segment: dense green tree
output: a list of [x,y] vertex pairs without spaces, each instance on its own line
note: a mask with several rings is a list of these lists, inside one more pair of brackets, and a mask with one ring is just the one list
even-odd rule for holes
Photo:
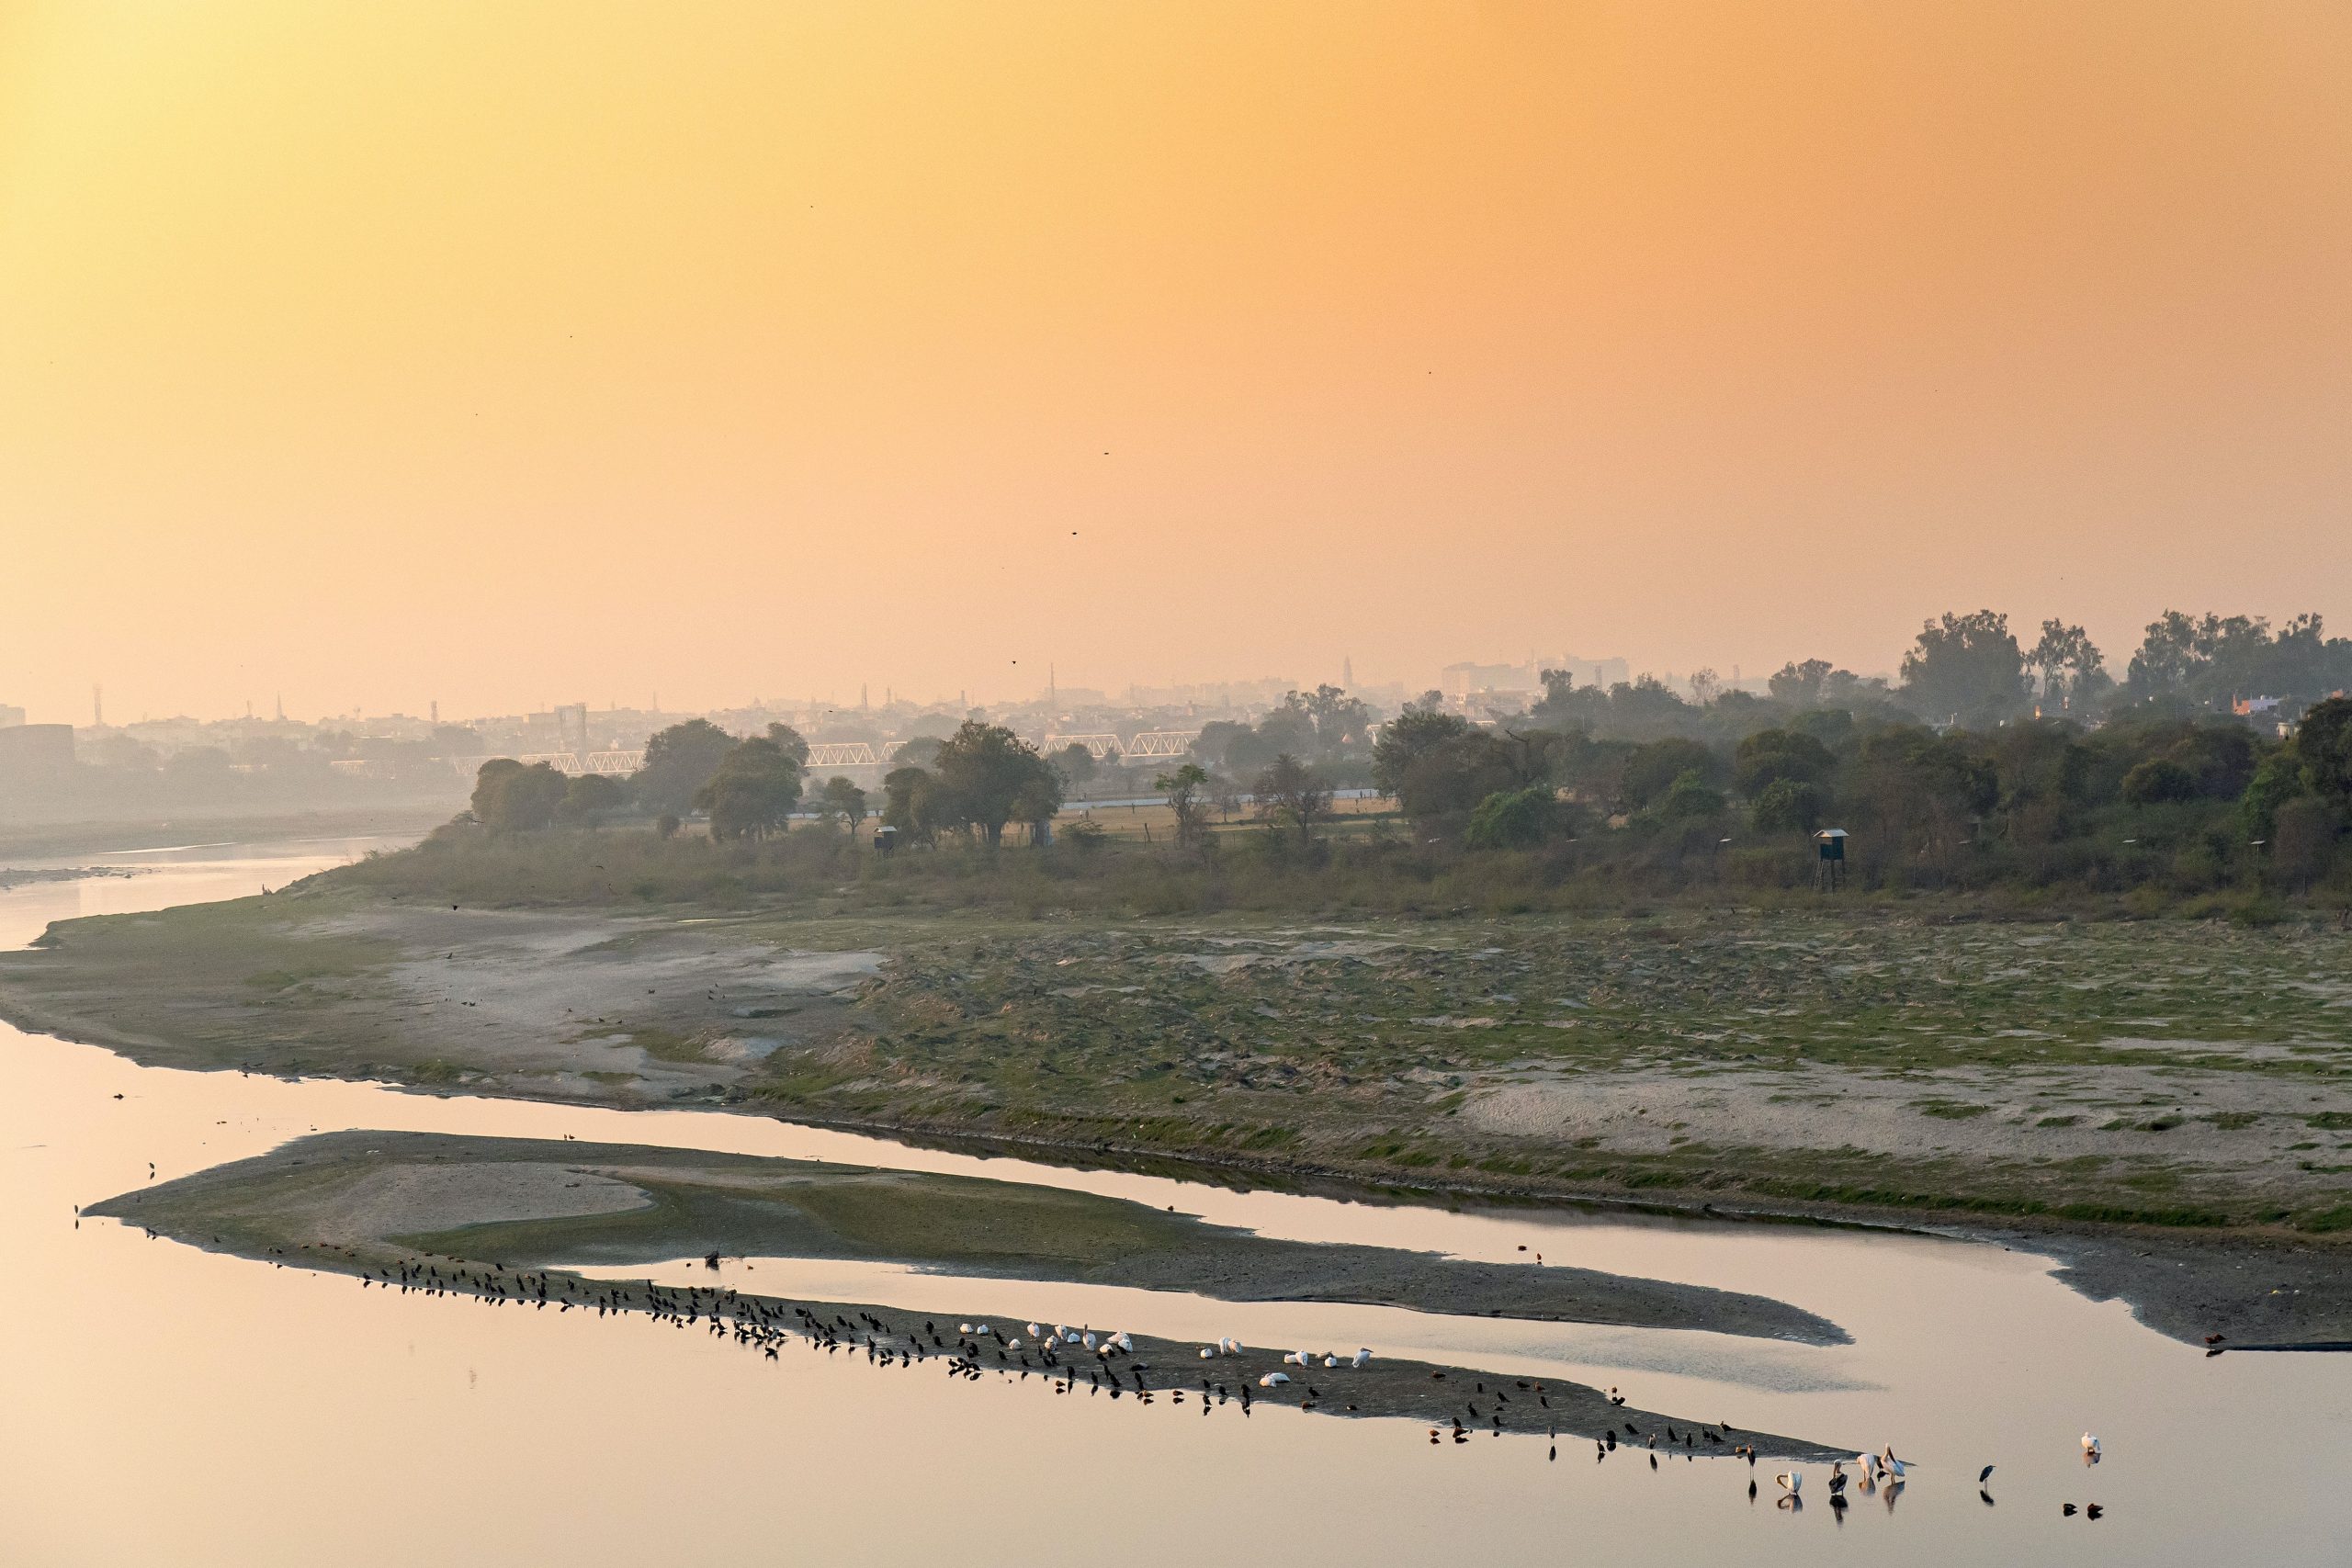
[[1725,797],[1710,784],[1702,772],[1694,768],[1684,772],[1674,780],[1657,805],[1658,815],[1668,820],[1684,821],[1709,818],[1721,814],[1726,807]]
[[1750,813],[1750,824],[1758,833],[1813,832],[1822,825],[1826,803],[1819,786],[1792,776],[1773,780],[1756,795]]
[[2291,747],[2281,747],[2263,760],[2240,800],[2241,818],[2248,838],[2267,840],[2275,835],[2278,811],[2290,801],[2309,794],[2301,761]]
[[1053,754],[1052,762],[1061,774],[1070,793],[1083,795],[1086,786],[1096,775],[1100,770],[1097,760],[1087,747],[1080,743],[1071,742]]
[[2122,778],[2121,797],[2129,804],[2141,807],[2184,802],[2198,798],[2199,792],[2195,776],[2184,766],[2166,758],[2153,758],[2138,763]]
[[2025,658],[2003,615],[1987,609],[1962,615],[1948,613],[1926,624],[1901,665],[1905,697],[1921,716],[1934,722],[1986,728],[2018,713],[2027,700]]
[[2340,830],[2336,817],[2318,796],[2305,794],[2287,801],[2278,807],[2267,848],[2273,875],[2296,891],[2306,891],[2326,874],[2337,852]]
[[1389,795],[1398,795],[1408,773],[1415,762],[1475,730],[1475,727],[1463,717],[1436,710],[1409,707],[1384,727],[1373,752],[1373,777],[1376,787]]
[[1829,777],[1837,761],[1829,748],[1810,735],[1792,730],[1768,728],[1751,734],[1736,743],[1733,784],[1743,796],[1756,797],[1773,782],[1786,779],[1818,784]]
[[766,739],[773,743],[799,768],[806,771],[810,754],[810,745],[793,726],[780,721],[772,721],[766,728]]
[[836,775],[826,782],[818,798],[818,804],[828,818],[840,822],[854,838],[857,834],[867,814],[867,792],[846,777]]
[[1627,756],[1621,787],[1623,802],[1632,808],[1641,808],[1661,799],[1684,773],[1695,773],[1705,784],[1722,776],[1722,759],[1700,741],[1672,736],[1638,746]]
[[529,831],[550,826],[564,800],[568,780],[547,762],[526,765],[512,759],[492,759],[480,767],[470,803],[475,819],[494,832]]
[[695,798],[694,805],[708,813],[712,839],[721,840],[742,838],[757,839],[784,829],[802,793],[800,765],[779,744],[763,737],[740,741],[726,756]]
[[1007,728],[969,719],[938,750],[933,771],[956,820],[977,829],[991,846],[1001,843],[1004,824],[1017,817],[1027,822],[1048,821],[1060,806],[1061,777],[1038,753]]
[[733,738],[707,719],[694,718],[657,732],[647,743],[643,764],[631,780],[631,786],[641,807],[651,811],[679,813],[687,810],[737,743]]
[[905,765],[892,769],[882,780],[885,800],[881,820],[912,841],[932,843],[941,830],[955,827],[944,796],[934,775],[922,766]]
[[592,827],[623,809],[628,802],[628,790],[617,779],[600,774],[585,773],[569,780],[558,813],[562,821]]
[[2294,751],[2301,765],[2305,784],[2342,817],[2352,817],[2352,698],[2338,696],[2316,704],[2305,714],[2294,737]]
[[1473,848],[1492,849],[1528,848],[1568,832],[1574,811],[1550,785],[1537,784],[1520,789],[1497,792],[1487,796],[1471,811],[1464,840]]

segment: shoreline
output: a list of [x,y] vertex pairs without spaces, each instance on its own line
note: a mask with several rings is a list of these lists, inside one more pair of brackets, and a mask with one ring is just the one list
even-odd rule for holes
[[[1830,1039],[1808,1060],[1795,1044],[1676,1045],[1663,1001],[1727,1019],[1702,969],[1753,933],[1680,934],[1668,947],[1607,928],[1578,941],[1615,942],[1600,981],[1570,1016],[1489,1040],[1490,1016],[1376,1017],[1443,1003],[1364,991],[1368,985],[1497,989],[1493,976],[1559,949],[1558,934],[1512,926],[1485,950],[1364,933],[1333,942],[1279,928],[991,929],[913,917],[894,923],[423,907],[308,883],[269,897],[55,923],[32,947],[0,959],[0,1020],[155,1066],[373,1082],[420,1092],[628,1110],[715,1111],[1067,1166],[1110,1165],[1211,1182],[1320,1190],[1370,1201],[1556,1207],[1670,1221],[1814,1224],[1947,1237],[2034,1253],[2086,1297],[2126,1300],[2142,1324],[2186,1345],[2352,1339],[2352,1214],[2311,1150],[2346,1122],[2344,1047],[2288,1024],[2232,1044],[2131,1041],[2031,1047],[2032,1073],[2086,1089],[2011,1088],[1997,1066],[1967,1076]],[[1775,931],[1772,952],[1819,942],[1769,979],[1785,994],[1850,953],[1830,934]],[[1340,1032],[1352,1014],[1417,1055],[1361,1063]],[[2013,961],[2007,939],[1996,953],[1958,954],[1983,967]],[[2097,945],[2080,977],[2113,979]],[[1521,1065],[1537,1047],[1573,1054]]]
[[[266,1073],[288,1083],[316,1077],[440,1099],[486,1099],[617,1111],[681,1110],[737,1115],[1072,1169],[1104,1168],[1250,1190],[1272,1188],[1374,1204],[1568,1209],[1607,1218],[1748,1226],[1792,1225],[1921,1236],[2028,1253],[2049,1259],[2052,1278],[2090,1301],[2122,1300],[2139,1324],[2186,1347],[2201,1348],[2211,1333],[2247,1344],[2262,1340],[2335,1346],[2352,1339],[2351,1246],[2290,1234],[2240,1230],[2127,1229],[2052,1220],[1992,1223],[1958,1214],[1898,1213],[1830,1202],[1690,1201],[1588,1190],[1373,1174],[1310,1162],[1211,1152],[1179,1154],[1146,1145],[941,1126],[936,1123],[796,1111],[739,1100],[658,1106],[550,1098],[496,1084],[451,1086],[329,1072]],[[0,989],[0,1023],[167,1070],[258,1072],[227,1064],[192,1065],[145,1059],[141,1041],[95,1038],[52,1024]],[[2251,1267],[2277,1279],[2258,1287],[2242,1278]]]

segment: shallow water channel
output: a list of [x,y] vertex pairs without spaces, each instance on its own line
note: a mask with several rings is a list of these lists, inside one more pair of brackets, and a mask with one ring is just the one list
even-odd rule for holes
[[[2314,1563],[2352,1562],[2352,1358],[2241,1354],[2210,1359],[2057,1284],[2045,1259],[1984,1246],[1883,1234],[1372,1205],[934,1151],[717,1111],[625,1112],[157,1069],[0,1027],[0,1561],[35,1565],[717,1561],[911,1564],[1218,1562],[1265,1551],[1299,1563],[1468,1561]],[[890,1371],[797,1347],[776,1360],[641,1317],[502,1310],[205,1253],[72,1213],[82,1202],[267,1149],[295,1135],[348,1126],[628,1141],[983,1174],[1125,1196],[1283,1236],[1409,1247],[1486,1259],[1566,1263],[1771,1294],[1834,1319],[1856,1342],[1827,1349],[1708,1334],[1522,1324],[1340,1305],[1227,1304],[1154,1292],[949,1278],[860,1264],[729,1259],[716,1278],[768,1293],[1090,1323],[1142,1332],[1449,1359],[1506,1374],[1616,1384],[1652,1410],[1903,1453],[1912,1480],[1837,1517],[1816,1471],[1799,1510],[1775,1506],[1770,1464],[1595,1456],[1589,1443],[1511,1435],[1432,1448],[1417,1424],[1050,1395],[1039,1380],[947,1381],[935,1363]],[[29,942],[50,919],[241,896],[356,855],[369,844],[334,840],[82,857],[140,875],[0,889],[0,943]],[[684,1261],[622,1273],[713,1283],[711,1271]],[[2085,1427],[2107,1446],[2095,1470],[2076,1453]],[[2063,1502],[2103,1504],[2104,1517],[2063,1517]],[[1988,1506],[1974,1478],[1996,1463]]]

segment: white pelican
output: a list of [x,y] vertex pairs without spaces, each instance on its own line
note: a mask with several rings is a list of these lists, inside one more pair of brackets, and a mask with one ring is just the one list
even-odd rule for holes
[[1006,1340],[1005,1348],[1012,1350],[1018,1350],[1023,1342],[1019,1336],[1015,1336]]
[[1883,1470],[1899,1481],[1906,1475],[1906,1465],[1895,1456],[1890,1443],[1881,1457]]
[[1368,1348],[1360,1348],[1352,1359],[1352,1366],[1357,1369],[1361,1369],[1367,1364],[1372,1355]]
[[974,1325],[968,1322],[961,1322],[958,1325],[959,1334],[968,1336],[974,1332]]
[[1027,1336],[1034,1340],[1042,1337],[1040,1325],[1034,1322],[1024,1325]]
[[1277,1371],[1264,1374],[1259,1381],[1261,1387],[1270,1388],[1287,1383],[1291,1381],[1287,1374]]
[[2094,1461],[2099,1458],[2102,1452],[2100,1438],[2086,1430],[2080,1438],[2082,1450],[2086,1457]]
[[1111,1342],[1115,1344],[1121,1350],[1131,1354],[1134,1348],[1131,1337],[1127,1333],[1121,1331],[1114,1334],[1110,1337]]
[[1096,1337],[1092,1332],[1089,1331],[1082,1336],[1080,1341],[1087,1349],[1094,1349],[1098,1344]]
[[1216,1353],[1212,1348],[1204,1346],[1199,1351],[1199,1358],[1204,1360],[1213,1359]]
[[1340,1363],[1335,1356],[1326,1354],[1322,1359],[1322,1365],[1327,1369],[1336,1369]]
[[1778,1484],[1786,1492],[1792,1495],[1797,1494],[1801,1489],[1803,1478],[1802,1472],[1779,1472],[1775,1478]]

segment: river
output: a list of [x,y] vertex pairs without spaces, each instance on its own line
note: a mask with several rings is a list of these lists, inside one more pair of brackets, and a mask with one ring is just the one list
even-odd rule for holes
[[[1297,1563],[1585,1559],[1620,1563],[2334,1563],[2352,1557],[2352,1358],[2244,1354],[2209,1359],[2056,1283],[2044,1258],[1976,1244],[1885,1234],[1355,1203],[934,1151],[723,1112],[631,1112],[408,1093],[377,1086],[140,1068],[99,1049],[0,1029],[0,1561],[34,1565],[574,1562],[1193,1563],[1268,1552]],[[1111,1323],[1137,1331],[1442,1356],[1503,1373],[1618,1384],[1649,1408],[1900,1452],[1915,1466],[1907,1486],[1836,1515],[1816,1471],[1799,1510],[1775,1506],[1770,1473],[1731,1461],[1646,1462],[1518,1436],[1432,1447],[1415,1424],[1119,1401],[1050,1398],[1035,1382],[961,1382],[802,1351],[775,1362],[640,1318],[497,1311],[196,1250],[74,1213],[75,1206],[323,1131],[359,1127],[629,1141],[987,1174],[1131,1197],[1288,1237],[1384,1243],[1505,1261],[1526,1257],[1772,1294],[1838,1321],[1856,1342],[1826,1349],[1707,1334],[1533,1325],[1346,1306],[1227,1305],[1180,1296],[948,1279],[857,1265],[730,1261],[723,1277],[765,1292]],[[138,875],[0,889],[0,943],[23,944],[54,919],[238,897],[363,853],[362,840],[81,856]],[[2084,1428],[2102,1436],[2107,1459],[2087,1468],[2076,1450]],[[1997,1464],[1986,1504],[1974,1478]]]

